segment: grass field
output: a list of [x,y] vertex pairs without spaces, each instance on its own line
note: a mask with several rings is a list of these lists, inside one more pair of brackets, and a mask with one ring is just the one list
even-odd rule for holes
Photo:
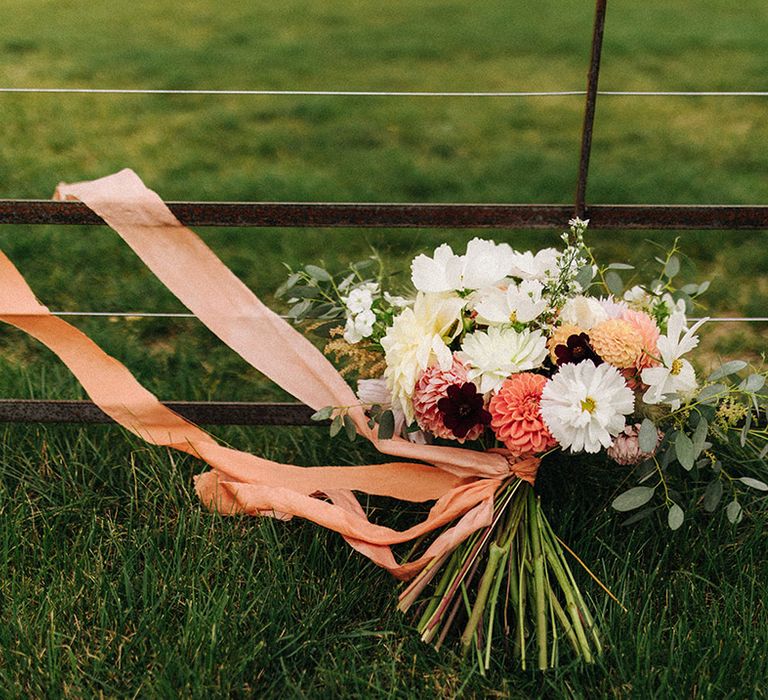
[[[625,529],[607,507],[615,480],[588,465],[543,473],[541,489],[557,529],[627,604],[628,614],[605,602],[585,576],[581,582],[599,608],[608,643],[604,657],[593,668],[574,664],[551,674],[519,673],[505,652],[485,680],[450,653],[426,649],[394,608],[397,584],[333,536],[305,523],[216,517],[201,510],[190,487],[199,462],[138,444],[115,428],[5,426],[0,463],[0,697],[422,697],[473,697],[759,698],[768,696],[768,533],[765,504],[755,500],[744,523],[734,529],[722,515],[692,518],[673,536],[654,521]],[[131,166],[166,199],[358,201],[570,202],[574,196],[582,97],[513,99],[0,95],[0,197],[46,198],[60,179],[76,181]],[[549,0],[513,4],[415,0],[303,3],[142,0],[94,3],[6,0],[0,31],[0,69],[5,86],[299,89],[484,90],[583,89],[592,20],[591,3]],[[589,197],[592,202],[765,203],[768,199],[768,124],[765,98],[605,98],[599,101]],[[757,0],[738,4],[613,0],[609,9],[601,88],[609,90],[764,90],[768,63],[768,8]],[[182,311],[108,229],[2,227],[0,246],[17,263],[41,299],[53,309]],[[277,399],[283,395],[189,320],[76,321],[163,399]],[[475,231],[203,230],[207,242],[267,302],[285,274],[281,263],[325,262],[336,269],[378,247],[393,270],[402,269],[411,255],[446,239],[461,246]],[[686,279],[713,278],[706,303],[718,315],[768,316],[768,255],[764,232],[682,233]],[[0,329],[0,397],[78,398],[82,391],[49,353],[11,329]],[[315,430],[228,428],[215,433],[231,444],[283,462],[349,464],[376,458],[368,450],[328,441]],[[675,232],[620,234],[606,231],[591,238],[601,254],[643,265]],[[707,327],[705,341],[710,354],[760,354],[766,346],[766,325]],[[498,232],[493,236],[521,247],[556,241],[556,233]]]

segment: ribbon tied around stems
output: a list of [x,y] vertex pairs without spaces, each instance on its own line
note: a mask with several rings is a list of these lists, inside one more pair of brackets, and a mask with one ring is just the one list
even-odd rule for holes
[[[321,352],[294,328],[264,305],[191,230],[181,224],[156,193],[148,189],[134,172],[128,169],[91,182],[58,185],[55,198],[81,200],[115,230],[155,275],[199,320],[243,359],[296,398],[316,409],[329,405],[354,407],[348,411],[359,433],[384,454],[403,460],[372,465],[299,467],[279,463],[220,445],[214,438],[163,405],[133,377],[129,370],[72,325],[52,315],[38,300],[11,261],[0,251],[0,319],[30,334],[52,350],[74,374],[95,404],[120,425],[148,442],[190,453],[207,463],[213,470],[196,477],[196,490],[204,505],[225,514],[273,515],[281,518],[302,517],[339,533],[355,549],[402,580],[412,577],[431,561],[448,554],[474,531],[490,525],[495,491],[513,475],[532,483],[540,461],[534,457],[514,461],[500,451],[478,452],[462,448],[414,444],[398,436],[384,441],[370,427],[353,391]],[[423,521],[401,532],[369,522],[353,491],[414,502],[436,501]],[[399,565],[390,548],[438,530],[445,527],[419,557]]]

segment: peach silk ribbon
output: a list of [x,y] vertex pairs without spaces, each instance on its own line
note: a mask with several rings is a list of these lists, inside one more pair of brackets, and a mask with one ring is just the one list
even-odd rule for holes
[[[205,505],[226,514],[238,512],[282,517],[300,516],[340,533],[351,546],[402,580],[412,577],[432,560],[444,556],[475,531],[491,523],[494,494],[504,481],[514,475],[533,482],[540,461],[533,457],[515,462],[502,454],[430,445],[417,445],[401,438],[382,440],[371,430],[355,395],[324,355],[296,330],[264,305],[192,231],[180,224],[160,198],[129,169],[91,182],[59,185],[55,197],[80,200],[105,220],[127,243],[157,277],[222,341],[282,388],[311,407],[348,406],[359,433],[371,441],[381,453],[428,463],[392,462],[377,465],[305,467],[281,464],[218,444],[211,436],[161,404],[122,364],[106,354],[84,334],[43,307],[11,261],[0,251],[0,319],[32,335],[55,353],[75,375],[93,401],[112,419],[149,443],[181,450],[204,460],[214,470],[196,477],[196,491]],[[352,491],[416,502],[435,500],[425,520],[401,532],[369,522]],[[450,524],[418,558],[398,565],[390,546],[407,542]]]

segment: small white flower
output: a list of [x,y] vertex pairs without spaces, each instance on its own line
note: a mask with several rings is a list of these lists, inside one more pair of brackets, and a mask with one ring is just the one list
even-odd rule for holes
[[562,322],[573,324],[587,331],[596,325],[608,319],[608,314],[599,301],[593,298],[580,295],[568,300],[561,311],[560,318]]
[[676,311],[669,317],[667,332],[658,339],[657,344],[662,366],[643,369],[640,379],[649,386],[642,400],[648,404],[666,403],[675,411],[681,405],[681,397],[685,397],[695,391],[698,386],[694,370],[691,363],[680,357],[695,348],[699,341],[695,333],[707,319],[701,319],[691,329],[686,329],[686,319],[683,313]]
[[369,309],[361,312],[354,316],[348,317],[345,327],[344,338],[349,344],[354,344],[365,338],[370,337],[373,331],[373,327],[376,321],[376,315]]
[[637,285],[624,292],[623,298],[633,309],[640,310],[644,310],[650,307],[652,299],[652,297],[645,289],[638,285]]
[[538,251],[535,255],[529,251],[522,252],[514,252],[512,259],[511,275],[523,279],[537,280],[545,283],[556,278],[559,273],[558,265],[561,253],[552,247]]
[[456,353],[457,358],[464,362],[468,367],[467,378],[478,385],[480,394],[498,390],[502,384],[511,374],[539,368],[547,355],[546,338],[538,331],[527,331],[517,332],[512,329],[505,329],[491,326],[486,332],[478,331],[465,337],[460,352]]
[[495,288],[488,290],[475,307],[480,319],[491,324],[507,324],[512,322],[529,323],[538,317],[547,307],[547,301],[542,299],[543,285],[535,280],[524,280],[520,284],[510,283],[506,290]]
[[512,249],[506,244],[497,244],[491,241],[474,238],[468,243],[465,256],[454,255],[450,245],[444,244],[437,248],[431,258],[425,255],[419,255],[411,263],[412,281],[418,291],[436,293],[464,290],[472,290],[496,285],[508,275],[511,267]]
[[342,301],[348,310],[354,315],[371,309],[373,302],[373,295],[379,292],[378,283],[369,282],[360,285],[351,290],[347,297],[342,297]]
[[612,444],[613,438],[623,430],[626,424],[625,416],[631,413],[634,407],[634,395],[617,369],[606,363],[596,366],[590,359],[577,364],[572,363],[564,364],[543,388],[541,402],[541,415],[548,428],[561,447],[574,453],[582,451],[596,453]]

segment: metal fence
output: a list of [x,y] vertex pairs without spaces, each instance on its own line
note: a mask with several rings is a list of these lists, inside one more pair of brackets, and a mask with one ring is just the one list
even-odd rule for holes
[[[48,88],[0,88],[1,93],[47,93],[250,95],[320,95],[390,97],[512,97],[584,95],[585,104],[574,205],[496,204],[310,203],[170,202],[166,203],[180,221],[188,226],[283,227],[547,229],[559,227],[572,216],[590,219],[590,229],[714,229],[727,230],[768,228],[768,206],[758,205],[623,205],[588,203],[587,188],[596,103],[599,96],[768,96],[768,92],[674,92],[600,91],[598,87],[607,5],[607,0],[597,0],[586,90],[550,92],[436,92],[224,90],[157,90]],[[301,404],[281,403],[168,402],[168,406],[194,422],[206,424],[275,425],[310,425],[311,409]],[[0,199],[0,224],[104,225],[103,220],[79,202]],[[0,400],[0,422],[107,423],[111,420],[89,401]],[[68,315],[128,315],[187,316],[183,314],[99,313],[72,313]]]

